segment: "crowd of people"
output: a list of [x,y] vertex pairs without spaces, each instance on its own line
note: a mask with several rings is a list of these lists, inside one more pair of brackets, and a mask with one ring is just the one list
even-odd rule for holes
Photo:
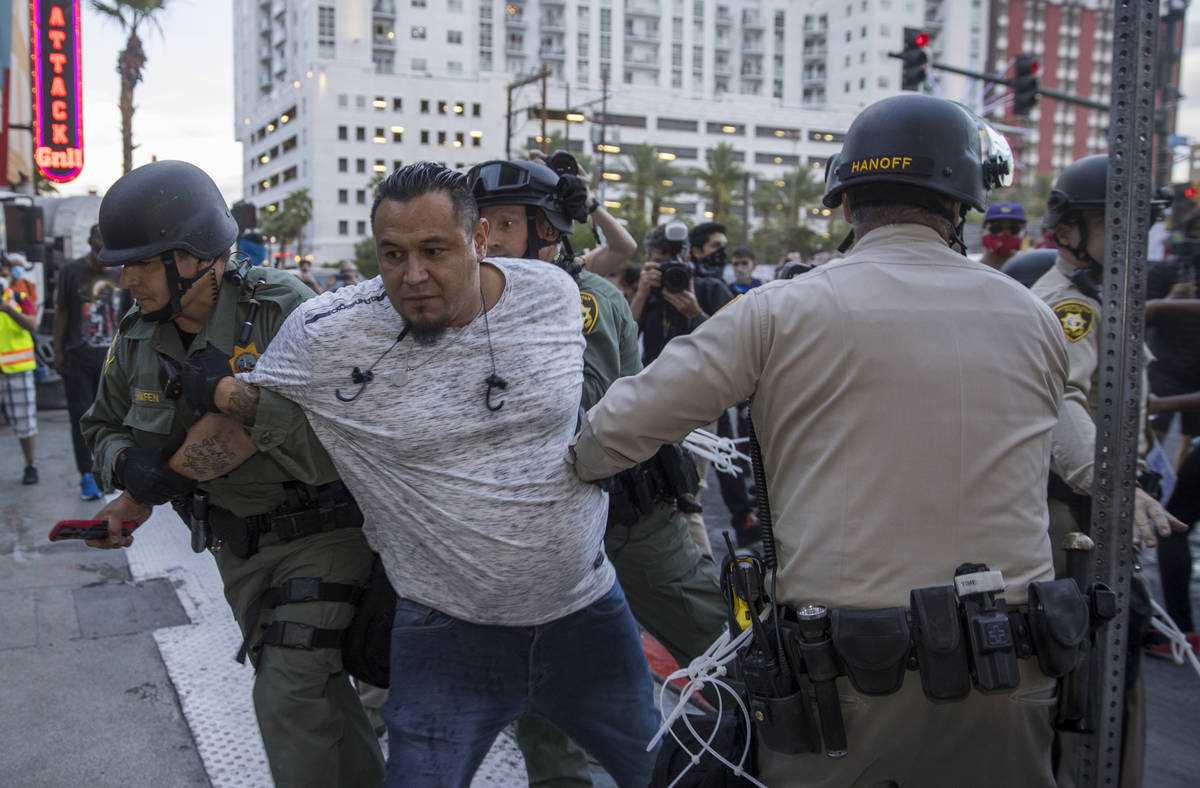
[[[853,228],[845,254],[807,261],[792,251],[767,270],[717,222],[659,224],[639,244],[588,190],[586,172],[552,169],[544,158],[482,162],[464,174],[427,161],[398,168],[379,184],[369,215],[381,274],[365,281],[348,262],[321,284],[305,262],[296,276],[231,255],[239,230],[212,178],[187,162],[156,161],[122,176],[104,196],[88,254],[60,272],[54,324],[55,363],[66,379],[83,498],[119,491],[99,512],[110,534],[88,544],[105,550],[132,546],[124,521],[145,522],[155,505],[170,504],[188,529],[194,550],[213,554],[255,678],[253,700],[271,771],[278,786],[467,786],[499,731],[514,723],[532,785],[590,785],[588,753],[624,788],[671,780],[652,741],[660,721],[639,630],[656,637],[681,665],[698,660],[727,628],[774,626],[774,635],[745,645],[732,678],[747,700],[755,779],[768,786],[924,785],[1069,786],[1083,742],[1062,687],[1081,669],[1101,614],[1089,606],[1098,593],[1062,548],[1090,525],[1107,158],[1090,156],[1065,168],[1048,200],[1043,251],[1030,274],[1023,206],[988,199],[1011,182],[1015,162],[982,121],[954,103],[914,93],[877,102],[857,116],[827,170],[824,202]],[[1148,314],[1155,353],[1147,405],[1161,442],[1171,413],[1181,412],[1186,445],[1200,398],[1192,341],[1200,322],[1194,270],[1183,257],[1157,272]],[[1184,445],[1171,493],[1145,463],[1135,504],[1135,545],[1159,549],[1168,611],[1190,632],[1188,526],[1200,517],[1200,455]],[[5,404],[34,468],[29,336],[36,323],[8,268],[0,268]],[[713,472],[681,444],[698,427],[752,443],[756,475],[716,473],[736,554],[710,543],[699,494]],[[1129,661],[1122,785],[1141,785],[1145,733],[1136,639]],[[382,626],[362,636],[366,590],[389,585]],[[968,211],[983,212],[982,255],[968,258],[961,232]],[[601,245],[577,255],[568,238],[585,221],[600,229]],[[801,649],[785,648],[783,629],[812,619]],[[384,674],[349,676],[365,654]],[[1138,455],[1149,458],[1156,436],[1148,431]],[[1148,623],[1135,609],[1128,624],[1135,634]],[[388,735],[385,761],[373,715]],[[822,732],[803,731],[815,708]],[[121,314],[122,289],[137,303]]]

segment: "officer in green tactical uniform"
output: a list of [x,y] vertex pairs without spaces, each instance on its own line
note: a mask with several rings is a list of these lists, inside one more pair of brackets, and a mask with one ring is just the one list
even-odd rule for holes
[[[642,368],[637,342],[637,327],[624,295],[606,279],[581,267],[566,242],[574,221],[584,222],[598,207],[589,199],[584,182],[575,174],[559,175],[541,163],[528,161],[490,161],[476,166],[469,174],[481,215],[489,221],[488,256],[539,259],[560,266],[574,277],[579,287],[586,342],[582,407],[591,408],[617,378],[637,374]],[[644,511],[614,486],[605,546],[636,620],[668,649],[682,666],[706,650],[721,633],[727,615],[716,566],[695,544],[669,490],[649,488],[641,503]],[[530,785],[556,787],[591,785],[587,764],[580,750],[552,725],[534,716],[517,721],[518,742],[525,756]],[[689,455],[679,452],[674,462],[691,462]]]
[[[105,247],[98,257],[104,266],[123,266],[120,286],[129,288],[138,305],[124,317],[105,362],[95,402],[80,423],[94,457],[96,479],[105,490],[124,490],[97,515],[109,521],[109,539],[88,542],[92,547],[128,547],[133,537],[120,534],[121,521],[146,521],[153,506],[170,501],[192,530],[192,549],[211,551],[223,581],[226,598],[246,638],[241,659],[247,652],[256,670],[253,699],[271,771],[278,786],[355,786],[379,784],[384,772],[380,747],[342,664],[341,645],[375,558],[361,533],[362,516],[302,414],[292,403],[265,390],[257,404],[257,417],[249,431],[227,417],[212,412],[212,392],[202,388],[216,366],[228,374],[251,369],[287,316],[313,292],[288,273],[238,264],[229,257],[238,228],[216,185],[203,171],[182,161],[158,161],[133,170],[114,183],[101,204],[99,221]],[[252,441],[259,451],[225,476],[215,471],[232,449]]]

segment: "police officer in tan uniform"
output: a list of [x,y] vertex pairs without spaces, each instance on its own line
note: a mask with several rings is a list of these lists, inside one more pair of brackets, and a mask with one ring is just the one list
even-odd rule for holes
[[[573,451],[582,478],[605,477],[715,418],[726,407],[749,396],[774,517],[778,557],[778,600],[795,608],[819,603],[844,619],[889,607],[903,618],[912,590],[949,584],[962,563],[981,563],[1002,575],[1010,608],[1025,603],[1029,583],[1052,578],[1045,487],[1051,437],[1069,374],[1066,343],[1053,312],[1017,282],[956,252],[963,213],[986,208],[988,189],[1006,183],[1012,164],[1002,140],[960,106],[940,99],[912,94],[885,99],[865,109],[851,125],[842,151],[828,163],[825,205],[843,210],[857,240],[851,254],[791,280],[771,282],[740,297],[689,335],[672,341],[653,365],[636,377],[618,380],[588,414]],[[841,675],[836,681],[847,744],[845,757],[835,759],[818,752],[790,755],[764,748],[758,727],[759,779],[770,786],[1051,786],[1053,683],[1032,659],[1014,660],[1014,688],[988,695],[972,688],[957,702],[931,703],[918,676],[903,671],[908,639],[886,665],[903,678],[889,694],[867,695]]]
[[[1034,284],[1032,291],[1052,308],[1067,342],[1071,385],[1083,395],[1064,400],[1059,422],[1054,431],[1050,487],[1050,529],[1058,574],[1065,571],[1065,551],[1057,549],[1068,532],[1089,530],[1094,457],[1101,310],[1100,289],[1106,245],[1105,216],[1108,156],[1098,155],[1082,158],[1065,168],[1048,198],[1043,228],[1051,232],[1059,254],[1052,267]],[[1148,623],[1148,592],[1140,573],[1133,578],[1126,694],[1122,785],[1128,788],[1142,784],[1145,752],[1145,724],[1144,685],[1139,667],[1141,641]],[[1139,487],[1135,499],[1135,541],[1154,546],[1157,535],[1168,536],[1172,529],[1182,531],[1187,527],[1168,513],[1150,493]],[[1058,771],[1059,787],[1074,786],[1076,753],[1080,743],[1077,734],[1060,733]],[[1143,370],[1142,426],[1139,435],[1139,459],[1144,460],[1151,444],[1145,424],[1147,387]]]

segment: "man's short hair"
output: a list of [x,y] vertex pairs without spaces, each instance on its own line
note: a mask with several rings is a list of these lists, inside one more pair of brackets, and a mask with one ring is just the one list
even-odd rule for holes
[[[878,199],[878,186],[858,186],[846,190],[849,204],[850,221],[852,225],[881,226],[895,224],[913,223],[926,225],[936,230],[949,239],[955,238],[957,230],[952,220],[955,201],[930,190],[922,189],[906,191],[911,201],[902,202]],[[921,205],[915,204],[917,198],[926,204]]]
[[741,246],[734,249],[730,254],[730,258],[739,257],[749,258],[751,260],[757,263],[757,258],[754,252],[751,248],[745,246]]
[[712,235],[717,233],[726,234],[726,227],[722,224],[715,222],[705,222],[697,225],[690,231],[688,240],[689,244],[692,249],[699,249],[705,245]]
[[465,175],[433,162],[418,162],[398,168],[380,183],[376,191],[370,214],[371,225],[373,230],[377,209],[385,198],[405,203],[430,192],[445,192],[451,199],[456,220],[468,235],[472,232],[479,220],[479,212]]

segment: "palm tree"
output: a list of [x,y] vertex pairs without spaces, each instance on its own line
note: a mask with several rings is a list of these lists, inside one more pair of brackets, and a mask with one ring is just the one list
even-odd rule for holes
[[680,187],[675,183],[680,176],[675,166],[660,157],[654,145],[642,143],[622,153],[628,162],[629,167],[615,170],[622,178],[622,184],[633,191],[633,209],[645,217],[647,200],[650,206],[649,223],[651,227],[657,224],[661,208],[667,197],[680,192]]
[[117,70],[121,78],[120,107],[122,123],[123,158],[123,172],[128,173],[132,168],[132,118],[134,111],[133,95],[136,85],[143,80],[143,69],[147,60],[138,31],[143,23],[150,22],[162,31],[155,14],[164,9],[166,0],[114,0],[110,2],[91,0],[92,8],[99,13],[117,21],[128,36],[125,47],[118,55]]
[[752,204],[755,209],[765,214],[769,222],[776,217],[781,225],[794,224],[800,221],[802,210],[819,199],[824,190],[823,184],[815,180],[812,168],[800,165],[777,180],[758,180],[752,196]]
[[266,213],[260,223],[261,229],[266,235],[275,237],[279,244],[279,248],[282,253],[292,241],[297,241],[296,254],[303,257],[302,244],[302,230],[312,219],[312,201],[307,189],[300,189],[289,194],[280,204],[278,210]]
[[746,176],[751,174],[741,167],[737,160],[738,152],[730,143],[722,143],[708,151],[708,168],[692,168],[689,173],[705,184],[710,209],[716,222],[729,216],[735,191],[741,187]]

